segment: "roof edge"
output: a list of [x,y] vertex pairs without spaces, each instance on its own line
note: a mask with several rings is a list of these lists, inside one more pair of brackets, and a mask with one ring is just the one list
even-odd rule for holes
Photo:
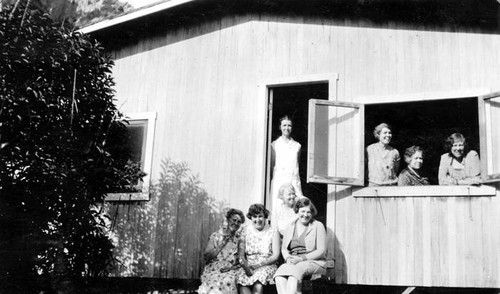
[[152,14],[178,6],[186,3],[193,2],[199,0],[169,0],[171,1],[164,2],[131,12],[127,14],[122,15],[115,18],[104,20],[100,22],[82,28],[76,31],[85,34],[92,33],[98,31],[114,26],[130,21]]

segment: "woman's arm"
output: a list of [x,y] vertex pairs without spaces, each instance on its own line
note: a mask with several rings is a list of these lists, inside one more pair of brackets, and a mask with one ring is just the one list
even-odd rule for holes
[[479,156],[477,152],[473,150],[471,150],[466,156],[465,160],[466,162],[466,178],[458,181],[458,184],[463,185],[471,185],[480,184],[481,178],[480,179],[481,171],[481,166]]
[[205,250],[204,253],[205,262],[209,262],[217,257],[217,256],[225,246],[228,243],[229,239],[228,237],[224,237],[221,243],[217,245],[216,238],[217,238],[216,233],[213,233],[210,237],[209,241]]
[[445,154],[441,156],[439,167],[438,176],[439,185],[452,185],[454,184],[450,179],[448,172],[449,161],[452,160]]
[[275,164],[276,156],[275,146],[275,142],[272,142],[271,145],[271,159],[270,176],[271,180],[273,177],[274,168]]
[[394,174],[398,174],[396,173],[399,171],[400,163],[400,159],[401,161],[400,155],[397,149],[393,149],[395,150],[394,165]]
[[320,222],[316,221],[315,220],[316,224],[316,249],[304,255],[305,260],[313,260],[324,259],[325,255],[326,247],[326,232],[324,226]]
[[244,236],[243,235],[239,242],[238,249],[238,258],[240,266],[243,268],[247,276],[249,276],[253,275],[252,269],[249,267],[245,252],[246,250],[246,240],[245,242],[246,237]]
[[253,265],[250,267],[254,270],[263,266],[274,264],[278,260],[280,253],[280,236],[278,230],[276,229],[273,234],[272,239],[272,254],[270,257],[255,265]]
[[[291,256],[288,249],[287,250],[288,244],[285,243],[287,242],[282,242],[281,247],[281,253],[285,261]],[[291,231],[293,235],[293,230],[289,230],[287,225],[287,227],[285,230],[284,237],[283,235],[283,240],[290,240],[291,238],[290,236],[288,239],[286,235]],[[291,223],[290,225],[292,225]]]

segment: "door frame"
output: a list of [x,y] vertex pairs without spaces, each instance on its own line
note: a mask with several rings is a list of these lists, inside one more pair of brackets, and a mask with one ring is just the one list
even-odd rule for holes
[[270,187],[271,181],[270,177],[271,153],[272,130],[273,100],[273,94],[272,89],[277,87],[296,86],[321,83],[328,83],[328,101],[335,101],[338,99],[337,84],[339,77],[338,73],[324,73],[322,74],[298,75],[296,76],[280,77],[262,81],[258,83],[259,101],[263,101],[265,106],[264,113],[265,123],[263,124],[265,129],[263,130],[266,137],[263,141],[263,149],[262,160],[263,164],[261,173],[263,186],[262,187],[261,202],[270,210],[268,198],[270,194]]

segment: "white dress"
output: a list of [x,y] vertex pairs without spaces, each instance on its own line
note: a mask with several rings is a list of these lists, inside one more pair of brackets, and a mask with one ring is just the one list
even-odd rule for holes
[[273,210],[281,204],[282,200],[278,198],[279,188],[284,184],[291,183],[295,190],[296,197],[303,197],[303,196],[299,174],[298,158],[301,147],[301,145],[291,138],[287,143],[282,137],[280,137],[271,144],[275,155],[275,162],[273,171],[273,175],[271,187],[271,205]]
[[283,236],[286,228],[291,223],[297,218],[297,216],[294,211],[293,208],[290,208],[283,203],[278,205],[272,210],[274,211],[272,215],[272,222],[271,222],[273,226],[276,226],[281,236]]

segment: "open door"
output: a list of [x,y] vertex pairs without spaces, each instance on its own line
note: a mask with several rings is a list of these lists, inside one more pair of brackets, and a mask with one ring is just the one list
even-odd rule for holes
[[496,92],[478,97],[479,124],[480,132],[480,148],[481,152],[482,176],[483,183],[487,183],[500,182],[500,92]]
[[308,159],[307,181],[311,182],[331,184],[359,186],[364,186],[364,104],[309,99],[309,124],[308,129],[309,133],[307,161]]

